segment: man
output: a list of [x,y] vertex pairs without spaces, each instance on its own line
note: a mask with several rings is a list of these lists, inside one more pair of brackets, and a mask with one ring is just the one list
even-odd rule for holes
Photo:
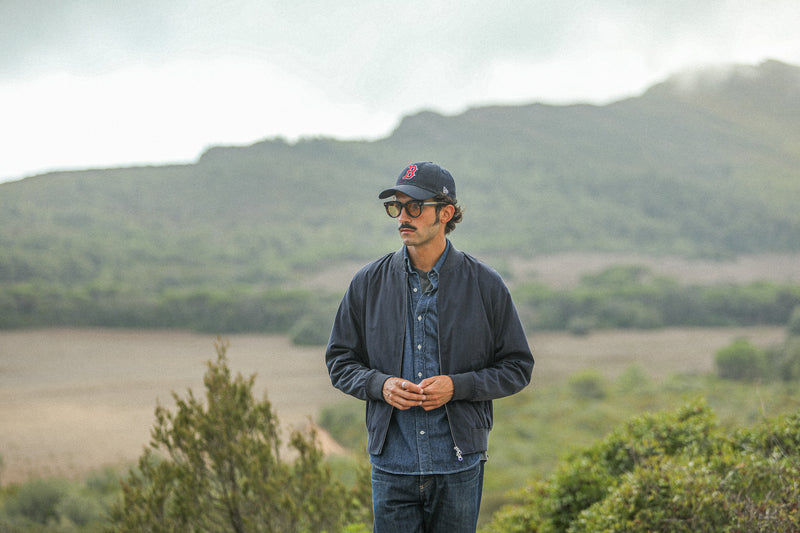
[[384,204],[388,216],[396,218],[403,247],[365,266],[355,275],[339,306],[326,352],[326,362],[333,386],[366,402],[366,421],[372,472],[373,506],[376,532],[474,532],[477,526],[489,432],[492,426],[492,400],[516,393],[529,384],[534,360],[508,290],[495,270],[454,248],[446,236],[463,217],[457,202],[455,183],[450,173],[436,164],[425,162],[409,165],[399,175],[394,186],[379,193],[381,199],[395,196]]

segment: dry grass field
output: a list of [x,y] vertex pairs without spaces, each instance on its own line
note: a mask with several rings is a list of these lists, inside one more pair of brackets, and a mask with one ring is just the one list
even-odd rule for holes
[[[137,459],[148,441],[157,399],[169,406],[173,390],[183,396],[188,388],[201,395],[205,362],[215,358],[214,336],[177,331],[100,330],[86,329],[50,329],[0,332],[0,455],[4,463],[0,481],[5,484],[42,476],[80,477],[89,471],[108,465],[127,465]],[[769,346],[783,341],[783,328],[744,328],[740,329],[682,329],[597,332],[581,338],[564,333],[542,333],[531,337],[536,359],[533,384],[556,382],[583,368],[597,368],[612,377],[635,362],[655,379],[679,372],[705,372],[712,369],[714,351],[743,335],[759,346]],[[256,387],[259,397],[265,390],[285,429],[305,425],[323,406],[346,398],[330,386],[323,360],[323,348],[293,347],[284,336],[231,335],[228,356],[231,369],[246,375],[257,373]]]
[[[75,477],[100,466],[126,464],[136,460],[148,442],[157,400],[171,406],[173,391],[183,396],[190,387],[198,396],[204,393],[202,378],[206,370],[205,362],[215,359],[214,336],[172,331],[150,331],[49,329],[43,330],[0,332],[0,453],[5,465],[0,477],[3,483],[20,481],[30,477],[55,475]],[[255,373],[257,394],[260,398],[265,390],[285,429],[302,425],[325,404],[341,398],[342,394],[331,387],[326,372],[321,348],[299,348],[291,345],[284,336],[237,335],[229,337],[228,357],[231,369],[246,376]]]

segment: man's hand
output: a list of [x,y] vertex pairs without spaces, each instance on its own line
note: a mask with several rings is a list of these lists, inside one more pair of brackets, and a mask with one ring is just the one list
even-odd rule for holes
[[426,397],[420,387],[412,382],[400,379],[401,378],[391,377],[384,382],[383,387],[383,397],[385,401],[394,407],[403,410],[418,406],[423,406]]
[[454,392],[454,388],[452,380],[449,376],[442,375],[427,378],[418,384],[418,388],[423,397],[421,405],[424,410],[428,411],[440,407],[452,399]]

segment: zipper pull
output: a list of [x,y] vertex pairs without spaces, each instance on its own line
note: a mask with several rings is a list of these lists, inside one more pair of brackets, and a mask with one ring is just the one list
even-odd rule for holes
[[463,458],[462,453],[459,447],[455,445],[454,449],[456,453],[456,456],[459,462],[463,461]]

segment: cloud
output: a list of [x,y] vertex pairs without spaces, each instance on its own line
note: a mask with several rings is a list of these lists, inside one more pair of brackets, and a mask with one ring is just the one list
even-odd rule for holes
[[475,105],[534,102],[563,103],[579,101],[603,103],[637,93],[676,72],[699,65],[758,62],[769,57],[800,65],[800,5],[794,0],[669,0],[643,3],[631,0],[577,1],[539,0],[534,2],[458,0],[426,1],[341,0],[323,7],[309,0],[286,2],[259,0],[143,0],[128,3],[78,0],[4,0],[0,7],[0,113],[4,118],[0,144],[9,154],[0,164],[0,179],[42,169],[193,159],[209,144],[249,143],[278,134],[288,138],[321,134],[343,138],[386,135],[402,116],[425,108],[453,114]]

